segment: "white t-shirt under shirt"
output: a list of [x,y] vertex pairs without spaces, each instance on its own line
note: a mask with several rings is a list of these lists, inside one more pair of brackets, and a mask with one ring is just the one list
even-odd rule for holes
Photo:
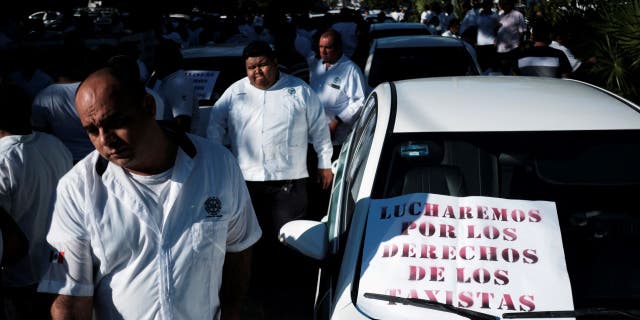
[[135,188],[142,194],[141,198],[145,200],[150,207],[156,207],[159,209],[154,212],[163,212],[162,216],[156,217],[161,219],[159,225],[163,226],[166,220],[166,216],[169,211],[169,197],[168,197],[171,185],[170,180],[173,171],[173,167],[159,174],[151,175],[140,175],[128,172],[126,173],[131,179]]

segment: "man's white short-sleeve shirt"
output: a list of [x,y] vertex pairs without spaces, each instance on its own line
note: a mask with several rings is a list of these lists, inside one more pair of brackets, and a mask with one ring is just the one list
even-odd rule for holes
[[199,137],[187,135],[195,148],[179,147],[171,178],[166,221],[162,224],[157,211],[150,208],[122,167],[109,163],[103,173],[99,175],[99,155],[96,151],[76,165],[60,182],[51,227],[47,239],[57,251],[52,257],[49,271],[40,283],[39,291],[78,296],[93,296],[96,318],[101,319],[212,319],[219,310],[219,292],[225,253],[242,251],[256,242],[261,233],[246,187],[234,158],[224,147]]
[[328,120],[330,120],[337,116],[344,122],[337,127],[333,143],[337,145],[344,143],[351,130],[353,122],[357,119],[364,103],[365,98],[364,77],[358,66],[343,54],[327,71],[321,59],[317,59],[312,55],[307,57],[310,68],[310,86],[317,93],[326,113]]
[[11,135],[0,138],[0,207],[4,208],[20,227],[29,241],[29,254],[3,274],[3,284],[12,287],[33,285],[39,282],[40,278],[47,269],[49,249],[45,238],[50,217],[52,198],[55,192],[58,181],[72,166],[72,155],[60,140],[51,135],[39,132],[26,135]]

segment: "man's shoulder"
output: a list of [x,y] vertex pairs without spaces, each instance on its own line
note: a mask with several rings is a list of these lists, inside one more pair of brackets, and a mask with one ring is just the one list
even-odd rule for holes
[[358,65],[352,60],[348,58],[347,57],[347,61],[346,65],[348,66],[349,72],[353,74],[354,73],[362,77],[362,71]]
[[80,82],[76,82],[72,83],[54,83],[49,85],[40,91],[36,96],[34,100],[42,99],[46,97],[75,94],[75,92],[79,86]]
[[42,150],[52,150],[53,152],[49,154],[54,157],[58,155],[64,155],[68,154],[70,156],[71,154],[69,150],[59,138],[51,134],[43,132],[38,131],[34,131],[34,143]]
[[311,87],[303,80],[295,76],[294,76],[284,73],[281,72],[280,75],[282,83],[282,87],[286,88],[289,87],[300,87],[304,89],[305,90],[311,90]]
[[[58,188],[69,189],[77,189],[86,184],[92,184],[102,176],[99,172],[98,173],[100,164],[97,163],[100,156],[98,152],[94,150],[93,152],[89,153],[86,157],[79,161],[64,175],[59,179]],[[103,160],[105,165],[109,164],[107,160]]]
[[206,158],[206,161],[211,160],[208,158],[224,159],[233,158],[233,156],[228,148],[223,145],[219,143],[194,134],[187,134],[187,136],[194,145],[198,154],[204,158]]
[[556,55],[556,51],[562,53],[562,51],[552,48],[549,46],[533,46],[526,49],[521,52],[520,57],[543,57],[552,56]]
[[224,94],[242,92],[246,91],[247,87],[250,86],[249,79],[246,77],[244,77],[240,79],[231,84],[226,90],[225,88]]

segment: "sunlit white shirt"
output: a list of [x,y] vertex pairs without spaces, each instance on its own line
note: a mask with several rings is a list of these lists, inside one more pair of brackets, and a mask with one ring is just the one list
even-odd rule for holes
[[324,108],[328,121],[337,116],[343,123],[338,126],[333,140],[333,144],[340,145],[345,141],[352,128],[352,124],[358,117],[364,103],[365,98],[364,79],[363,75],[358,66],[344,55],[334,64],[327,70],[322,60],[311,55],[307,57],[310,70],[310,84],[313,90],[317,93]]
[[56,249],[49,255],[50,263],[49,268],[39,285],[38,291],[75,296],[92,296],[96,319],[214,319],[220,306],[218,294],[222,279],[222,269],[226,252],[241,252],[257,241],[261,233],[246,187],[234,158],[224,147],[193,135],[188,135],[196,150],[191,156],[180,147],[171,174],[169,190],[162,204],[144,195],[122,167],[109,163],[101,176],[96,169],[99,154],[95,151],[80,162],[59,181],[51,226],[46,240]]
[[247,77],[236,82],[227,89],[216,103],[211,112],[206,137],[221,143],[226,135],[230,142],[232,152],[237,158],[246,181],[266,181],[298,179],[308,177],[307,164],[307,144],[312,143],[318,156],[318,168],[330,168],[332,149],[327,121],[318,97],[309,86],[300,79],[280,72],[279,79],[272,87],[265,90],[259,89],[251,85]]

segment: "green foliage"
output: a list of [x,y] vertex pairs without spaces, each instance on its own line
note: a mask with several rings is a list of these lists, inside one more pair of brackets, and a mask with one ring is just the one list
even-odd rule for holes
[[603,0],[549,0],[534,8],[530,8],[527,14],[531,22],[536,13],[540,14],[556,25],[566,26],[569,30],[570,39],[569,46],[578,58],[596,57],[597,63],[589,69],[584,80],[605,88],[635,102],[640,104],[640,55],[637,51],[640,47],[640,0],[615,1]]
[[596,29],[597,35],[595,45],[598,62],[592,71],[601,79],[605,79],[606,88],[619,94],[635,102],[640,104],[640,56],[637,51],[640,47],[640,0],[629,0],[622,3],[614,2],[602,7],[600,19],[596,21]]

